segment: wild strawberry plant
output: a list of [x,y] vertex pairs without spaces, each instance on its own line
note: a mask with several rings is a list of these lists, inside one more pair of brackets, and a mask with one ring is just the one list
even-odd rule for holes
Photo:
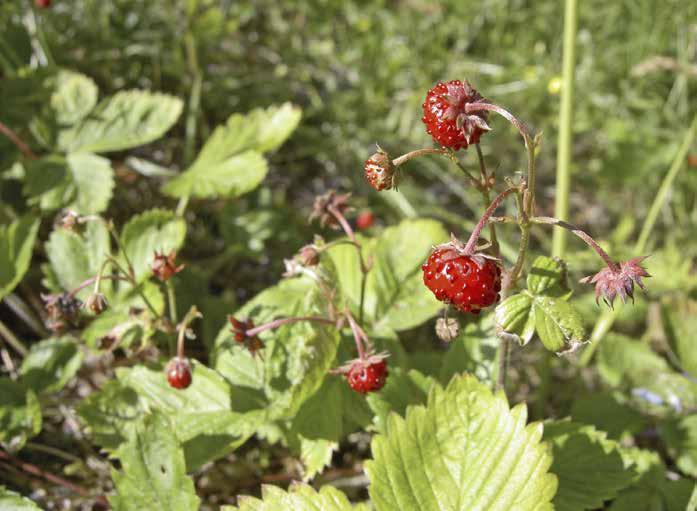
[[[624,302],[645,286],[644,255],[615,260],[583,229],[540,213],[536,162],[542,138],[517,117],[461,80],[438,83],[424,95],[423,122],[437,147],[420,148],[395,157],[379,147],[361,171],[376,192],[391,193],[426,158],[443,157],[482,198],[481,214],[471,230],[449,233],[439,221],[414,217],[386,227],[368,210],[355,214],[352,195],[331,190],[316,197],[310,219],[317,233],[301,247],[288,247],[283,278],[238,306],[231,305],[213,275],[232,260],[219,243],[213,258],[194,257],[209,213],[256,190],[268,174],[269,158],[292,134],[302,118],[299,108],[287,103],[235,114],[211,131],[196,155],[167,167],[136,156],[138,147],[160,140],[181,118],[184,103],[174,96],[141,90],[122,91],[101,98],[96,84],[84,74],[63,70],[17,73],[2,84],[25,108],[0,114],[0,128],[14,160],[3,176],[17,192],[0,229],[0,295],[37,341],[27,346],[1,321],[3,376],[0,380],[0,462],[5,469],[62,487],[77,506],[120,509],[267,509],[488,510],[685,509],[694,487],[697,384],[645,345],[615,334],[602,341],[597,368],[606,390],[572,404],[567,417],[547,416],[543,399],[533,422],[527,405],[516,398],[521,383],[507,378],[512,371],[524,372],[536,340],[570,372],[589,338],[563,261],[532,250],[531,236],[551,227],[569,230],[587,245],[603,267],[582,281],[595,286],[596,299],[612,307],[617,296]],[[254,496],[209,495],[212,476],[238,480],[232,460],[242,458],[251,444],[284,449],[296,460],[295,485],[253,487]],[[352,448],[363,454],[357,474],[366,474],[367,493],[349,493],[320,481],[327,467]],[[123,166],[146,177],[152,197],[135,215],[119,215],[116,179]],[[509,125],[521,136],[526,171],[492,170],[497,134]],[[65,459],[65,472],[57,476],[21,459],[38,448]],[[0,489],[0,504],[10,509],[38,509],[35,503],[6,486]],[[73,436],[58,448],[34,442],[58,426]],[[432,350],[414,349],[405,342],[415,331]],[[502,254],[501,246],[512,241],[518,245],[511,258]],[[676,358],[689,361],[693,354],[681,344]],[[548,371],[552,356],[536,362]]]

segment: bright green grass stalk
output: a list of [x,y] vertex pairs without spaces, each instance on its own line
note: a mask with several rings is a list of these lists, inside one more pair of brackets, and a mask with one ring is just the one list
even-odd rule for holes
[[[559,129],[557,163],[555,203],[555,217],[563,220],[568,220],[569,208],[571,146],[573,115],[574,79],[576,34],[577,28],[577,0],[566,0],[565,7],[563,54],[563,70],[561,94],[561,105],[559,121]],[[563,257],[566,246],[566,231],[562,229],[555,229],[553,236],[553,256]]]

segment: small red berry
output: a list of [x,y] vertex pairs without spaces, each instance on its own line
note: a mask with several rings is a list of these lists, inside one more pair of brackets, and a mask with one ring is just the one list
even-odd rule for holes
[[36,7],[41,8],[49,8],[51,5],[51,0],[35,0],[35,3]]
[[192,379],[191,367],[187,359],[183,358],[175,357],[168,363],[165,370],[168,383],[172,387],[176,389],[185,389],[191,385]]
[[440,82],[430,89],[422,106],[424,114],[422,120],[426,126],[427,131],[437,143],[444,147],[458,150],[479,142],[481,135],[490,129],[486,122],[488,114],[484,111],[468,113],[465,108],[468,103],[483,102],[487,101],[466,81],[453,80],[445,83]]
[[495,261],[476,255],[469,255],[463,254],[450,247],[441,247],[434,250],[426,262],[422,266],[424,283],[434,294],[437,300],[451,304],[461,311],[477,314],[483,309],[496,303],[500,297],[499,293],[501,289],[501,269]]
[[378,191],[394,189],[396,182],[396,168],[388,154],[379,147],[377,152],[364,162],[364,174],[365,178],[372,188]]
[[356,227],[360,230],[365,230],[369,228],[373,225],[374,221],[374,214],[370,211],[363,211],[357,216],[356,221]]
[[380,390],[385,384],[388,373],[386,360],[382,359],[375,361],[368,359],[364,360],[356,359],[345,374],[349,385],[354,391],[363,394]]

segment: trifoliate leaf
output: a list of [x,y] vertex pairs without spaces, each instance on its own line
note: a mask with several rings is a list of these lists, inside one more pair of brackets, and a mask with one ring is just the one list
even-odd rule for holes
[[551,470],[558,478],[559,485],[554,501],[555,509],[559,511],[581,511],[602,508],[603,502],[615,498],[618,492],[632,483],[635,473],[630,467],[626,466],[620,453],[619,444],[606,438],[606,434],[592,427],[568,421],[546,422],[544,439],[552,443],[554,459]]
[[54,113],[56,123],[61,127],[68,127],[82,120],[93,109],[97,102],[98,89],[93,80],[82,74],[66,70],[60,70],[55,77],[55,89],[50,99],[50,106]]
[[241,495],[238,499],[238,506],[222,506],[221,511],[336,511],[369,511],[365,505],[353,505],[341,491],[330,486],[323,486],[319,492],[305,484],[292,484],[287,492],[275,486],[263,485],[261,499]]
[[490,388],[469,376],[455,377],[447,388],[433,387],[426,406],[408,407],[405,420],[393,413],[388,419],[386,433],[375,436],[372,443],[373,459],[365,464],[371,483],[369,492],[376,511],[487,510],[551,510],[557,484],[556,477],[548,471],[553,459],[541,439],[543,428],[541,424],[526,424],[527,410],[523,404],[510,409],[503,393],[492,394]]
[[133,438],[119,448],[117,455],[121,463],[121,471],[111,471],[117,494],[109,496],[109,501],[115,511],[140,511],[148,509],[158,509],[176,511],[197,511],[200,501],[196,495],[193,482],[186,474],[184,456],[175,436],[168,418],[162,414],[156,413],[144,416],[142,421],[138,424]]
[[38,394],[44,392],[55,392],[63,388],[76,373],[81,366],[83,358],[74,338],[69,337],[63,337],[52,339],[48,339],[32,345],[20,368],[22,382]]
[[152,209],[131,218],[123,228],[121,239],[124,249],[134,268],[136,280],[140,281],[151,274],[150,266],[154,258],[155,252],[160,252],[166,255],[173,250],[179,250],[183,244],[186,234],[186,224],[182,218],[178,217],[172,212],[159,209]]
[[34,391],[15,381],[5,378],[0,378],[0,443],[6,449],[13,451],[21,449],[24,445],[27,439],[33,437],[41,431],[42,418],[39,402]]
[[68,153],[87,152],[95,153],[117,151],[139,146],[156,140],[172,127],[181,114],[183,104],[180,99],[171,96],[145,91],[133,90],[119,92],[112,96],[101,101],[97,107],[77,125],[63,131],[59,134],[58,145],[61,150]]
[[22,279],[28,269],[39,225],[39,221],[27,215],[7,225],[0,225],[0,299],[12,292]]

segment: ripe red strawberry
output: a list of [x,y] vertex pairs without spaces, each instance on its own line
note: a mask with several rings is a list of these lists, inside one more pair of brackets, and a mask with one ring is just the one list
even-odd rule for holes
[[392,162],[388,154],[378,147],[378,152],[372,155],[364,164],[364,174],[365,178],[372,188],[378,191],[389,190],[395,187],[396,183],[396,168]]
[[363,394],[380,390],[385,384],[388,375],[387,364],[385,359],[372,360],[369,358],[364,360],[356,359],[351,365],[345,375],[349,385],[354,391]]
[[369,228],[373,225],[374,221],[374,216],[371,211],[367,210],[362,212],[357,216],[356,221],[356,227],[360,230],[365,230]]
[[466,81],[453,80],[445,83],[440,82],[430,89],[422,106],[424,114],[422,120],[426,126],[427,131],[437,143],[444,147],[458,150],[479,142],[481,135],[490,129],[486,122],[487,114],[484,110],[468,114],[465,109],[466,104],[487,101]]
[[176,389],[184,389],[190,386],[192,379],[191,367],[188,360],[184,358],[176,357],[170,360],[165,369],[167,380],[170,386]]
[[453,247],[443,246],[435,249],[426,262],[422,266],[424,283],[434,294],[438,300],[451,304],[462,312],[478,314],[480,310],[498,302],[501,288],[501,270],[497,263],[480,255],[464,255]]

